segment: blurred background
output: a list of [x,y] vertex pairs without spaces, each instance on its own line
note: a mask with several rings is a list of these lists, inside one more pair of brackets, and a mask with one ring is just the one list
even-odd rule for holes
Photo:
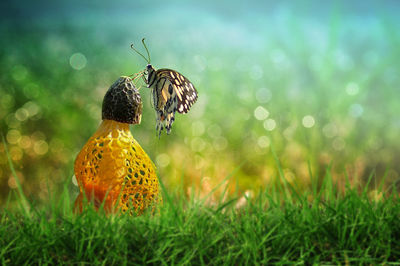
[[[73,165],[76,155],[97,128],[101,120],[101,103],[106,90],[121,75],[130,75],[144,69],[146,62],[129,48],[132,41],[141,50],[140,41],[145,36],[155,68],[173,68],[193,81],[199,93],[198,101],[187,115],[178,115],[170,136],[155,137],[155,117],[147,89],[141,89],[144,106],[142,124],[131,128],[133,135],[156,164],[160,178],[170,190],[183,183],[187,192],[194,188],[202,195],[230,176],[232,188],[244,192],[256,192],[278,179],[278,167],[272,151],[276,153],[286,179],[300,188],[308,189],[312,178],[322,180],[327,170],[340,185],[347,179],[353,184],[363,185],[371,174],[376,185],[383,179],[387,188],[398,184],[400,171],[400,15],[400,4],[396,1],[331,1],[322,5],[320,1],[164,1],[1,1],[0,8],[0,131],[4,136],[11,159],[27,196],[38,202],[47,202],[49,191],[58,191],[67,183],[73,196],[79,190],[72,185]],[[2,141],[0,145],[0,204],[4,205],[9,193],[16,188]]]

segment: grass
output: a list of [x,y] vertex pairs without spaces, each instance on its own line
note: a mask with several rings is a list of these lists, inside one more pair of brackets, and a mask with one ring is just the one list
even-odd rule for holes
[[[370,194],[371,188],[366,187],[361,191],[347,184],[346,191],[339,193],[332,181],[329,169],[320,186],[314,185],[306,191],[298,192],[286,182],[277,183],[260,192],[258,196],[226,199],[214,204],[204,204],[212,193],[201,199],[192,194],[190,198],[183,197],[182,189],[177,189],[173,192],[167,192],[163,184],[164,202],[158,214],[147,213],[139,217],[123,215],[107,216],[90,208],[79,214],[73,214],[72,200],[69,195],[68,186],[64,184],[64,193],[57,198],[54,193],[47,206],[36,208],[33,204],[27,209],[20,194],[14,193],[19,200],[20,208],[4,208],[0,215],[0,259],[2,264],[112,264],[116,265],[139,264],[152,264],[156,265],[185,264],[246,265],[278,263],[309,264],[313,263],[354,264],[372,264],[379,263],[396,264],[400,258],[400,203],[397,191],[385,193],[383,197],[372,199]],[[384,191],[377,187],[378,194]]]

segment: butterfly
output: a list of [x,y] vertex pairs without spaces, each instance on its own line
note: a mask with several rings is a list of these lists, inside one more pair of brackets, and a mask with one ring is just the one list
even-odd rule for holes
[[178,72],[174,70],[165,68],[156,70],[150,63],[150,55],[143,38],[142,42],[147,52],[147,58],[131,45],[131,48],[144,58],[149,63],[142,74],[147,87],[151,89],[152,97],[152,103],[156,113],[156,131],[160,137],[162,131],[165,127],[167,134],[170,134],[172,125],[175,120],[175,114],[177,110],[179,113],[184,114],[188,112],[193,104],[198,100],[198,92],[192,83],[188,79]]

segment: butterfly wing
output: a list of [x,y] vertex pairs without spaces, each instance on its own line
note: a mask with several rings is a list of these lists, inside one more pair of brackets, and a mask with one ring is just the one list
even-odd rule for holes
[[183,114],[188,112],[193,104],[197,101],[198,95],[197,91],[192,83],[185,77],[181,74],[176,71],[169,69],[159,69],[156,73],[159,78],[164,78],[168,80],[169,84],[163,86],[163,91],[160,92],[170,96],[174,102],[175,100],[177,104],[171,103],[169,107],[175,107],[178,112]]
[[160,135],[162,130],[165,128],[168,134],[170,133],[171,127],[175,119],[175,113],[177,110],[177,97],[175,92],[170,81],[167,77],[163,76],[161,77],[157,77],[157,79],[154,83],[154,86],[151,86],[152,94],[152,98],[153,106],[156,112],[156,130]]
[[156,117],[157,121],[156,126],[156,130],[160,136],[162,130],[165,128],[168,134],[170,133],[172,124],[175,119],[175,112],[177,111],[183,114],[188,112],[191,107],[196,101],[198,97],[197,91],[189,80],[179,73],[170,69],[160,69],[156,71],[150,64],[148,68],[149,73],[146,82],[152,91],[152,98],[153,106],[156,112]]

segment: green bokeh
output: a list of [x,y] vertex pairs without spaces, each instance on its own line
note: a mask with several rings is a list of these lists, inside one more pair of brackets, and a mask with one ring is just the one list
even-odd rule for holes
[[[273,146],[287,179],[301,187],[309,185],[310,171],[317,179],[324,175],[327,166],[331,166],[335,180],[342,184],[346,176],[355,184],[364,182],[372,172],[380,181],[384,176],[387,185],[396,184],[400,174],[400,87],[400,32],[399,5],[394,1],[383,5],[373,1],[341,1],[322,6],[319,1],[241,2],[221,2],[205,1],[196,4],[182,1],[141,2],[119,1],[94,1],[84,4],[79,1],[38,2],[3,3],[0,31],[0,130],[5,136],[12,161],[22,181],[24,190],[31,199],[46,200],[48,189],[60,189],[62,184],[71,180],[75,156],[100,123],[102,98],[110,85],[121,75],[130,75],[142,70],[147,63],[129,48],[132,42],[139,45],[142,37],[146,37],[155,68],[172,68],[182,73],[194,83],[199,92],[199,99],[188,115],[178,115],[170,136],[163,135],[159,141],[155,131],[155,116],[150,104],[149,93],[144,86],[141,90],[144,106],[142,125],[132,127],[133,134],[157,165],[161,179],[171,188],[182,179],[189,188],[193,184],[204,192],[231,173],[241,191],[256,190],[277,178],[277,167],[271,152]],[[4,150],[4,145],[0,143],[0,202],[4,202],[11,188],[15,186]],[[78,190],[71,185],[71,192]]]

